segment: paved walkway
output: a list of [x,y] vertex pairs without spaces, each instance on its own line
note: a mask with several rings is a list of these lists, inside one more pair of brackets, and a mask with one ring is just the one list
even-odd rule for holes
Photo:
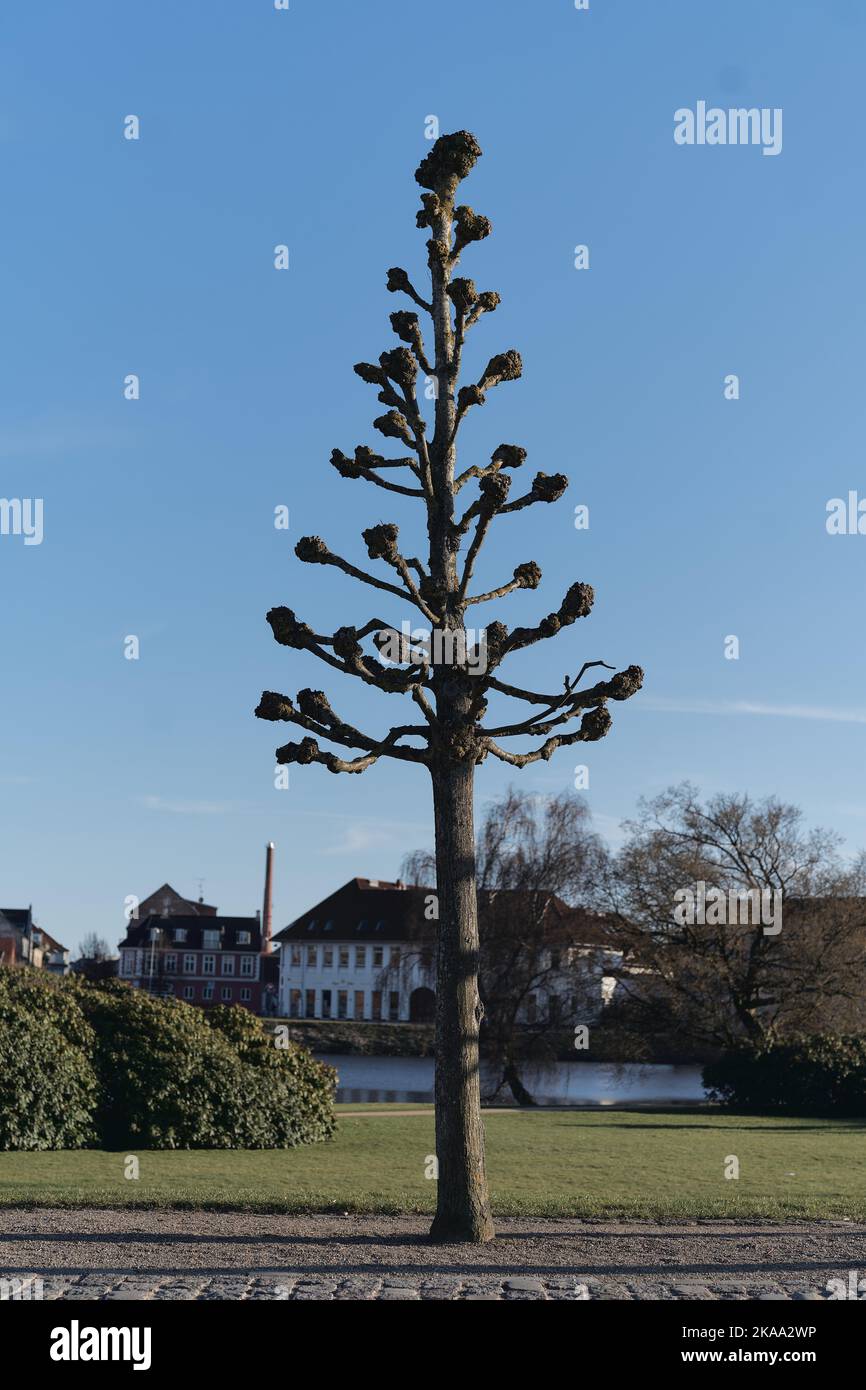
[[56,1210],[0,1212],[0,1280],[33,1280],[31,1296],[69,1300],[172,1299],[342,1300],[465,1299],[503,1300],[668,1299],[825,1299],[832,1279],[848,1290],[862,1277],[866,1297],[866,1225],[844,1222],[780,1224],[712,1221],[664,1225],[532,1219],[498,1221],[498,1241],[485,1247],[431,1245],[425,1241],[426,1220],[412,1217],[269,1216],[227,1212]]

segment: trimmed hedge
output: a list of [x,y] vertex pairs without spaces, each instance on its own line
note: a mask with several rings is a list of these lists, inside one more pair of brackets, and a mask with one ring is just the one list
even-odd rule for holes
[[743,1043],[703,1068],[703,1083],[712,1098],[729,1108],[747,1112],[776,1113],[804,1116],[866,1117],[866,1037],[816,1034],[798,1036],[757,1045]]
[[73,978],[58,981],[29,970],[0,970],[0,1149],[99,1147],[108,1149],[223,1148],[282,1148],[329,1138],[336,1128],[333,1107],[336,1074],[295,1044],[280,1049],[258,1019],[242,1008],[216,1008],[212,1015],[178,1000],[160,1000],[118,981],[89,985]]

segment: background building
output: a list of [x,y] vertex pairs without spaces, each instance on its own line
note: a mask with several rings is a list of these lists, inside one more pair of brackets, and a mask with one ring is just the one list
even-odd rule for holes
[[47,970],[56,974],[66,974],[69,969],[69,950],[34,922],[32,907],[19,909],[9,908],[0,909],[0,964],[9,966],[26,965]]
[[[276,935],[279,946],[279,1012],[282,1017],[404,1022],[430,1022],[435,1012],[435,916],[430,915],[436,897],[433,889],[355,877]],[[597,1015],[612,996],[617,983],[610,973],[621,961],[620,953],[607,948],[599,923],[591,915],[550,898],[550,943],[530,978],[539,980],[536,987],[527,988],[520,1004],[520,1021],[531,1026],[542,1018],[565,1019],[573,1013],[580,1022]],[[516,903],[504,892],[497,896],[513,915]],[[481,908],[492,912],[492,901]]]
[[119,979],[161,997],[173,997],[206,1007],[215,1004],[238,1004],[258,1013],[261,1007],[261,925],[258,917],[203,916],[171,912],[164,916],[150,915],[142,921],[130,923],[125,939],[120,944]]

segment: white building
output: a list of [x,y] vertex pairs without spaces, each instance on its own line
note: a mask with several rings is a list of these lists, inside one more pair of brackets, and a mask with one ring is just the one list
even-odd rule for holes
[[[279,945],[279,1013],[281,1017],[406,1022],[432,1022],[435,1008],[435,920],[428,915],[436,897],[432,890],[398,883],[354,878],[273,938]],[[519,1020],[530,1026],[543,1019],[579,1023],[591,1021],[611,998],[616,982],[607,972],[620,962],[619,954],[606,948],[589,914],[576,912],[552,898],[552,917],[556,918],[553,944],[538,963],[539,988],[528,988]],[[575,936],[562,926],[565,918],[575,923]]]

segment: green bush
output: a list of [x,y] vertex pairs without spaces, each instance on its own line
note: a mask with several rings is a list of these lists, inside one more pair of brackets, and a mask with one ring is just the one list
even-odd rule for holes
[[335,1128],[333,1101],[337,1075],[294,1043],[282,1048],[256,1017],[241,1008],[218,1008],[209,1013],[176,1000],[160,1000],[118,981],[92,985],[72,977],[61,981],[31,969],[0,969],[0,1149],[32,1150],[96,1146],[112,1150],[135,1148],[283,1148],[330,1138]]
[[328,1138],[334,1129],[332,1073],[298,1048],[280,1058],[258,1020],[243,1009],[222,1009],[212,1023],[204,1011],[175,999],[161,1000],[116,981],[103,985],[78,988],[82,1008],[96,1035],[95,1064],[100,1084],[96,1123],[103,1148],[277,1148]]
[[92,1062],[94,1035],[73,995],[58,987],[54,979],[30,970],[0,968],[0,1150],[40,1150],[84,1147],[95,1140],[94,1116],[97,1094],[97,1079]]
[[778,1113],[805,1116],[866,1117],[866,1037],[816,1034],[798,1036],[756,1045],[743,1043],[703,1068],[703,1083],[712,1099],[720,1101],[725,1107],[747,1112]]
[[216,1006],[205,1014],[207,1023],[230,1042],[249,1074],[256,1077],[261,1099],[258,1111],[247,1116],[252,1135],[242,1147],[286,1147],[331,1137],[335,1128],[333,1104],[338,1075],[333,1068],[317,1061],[307,1050],[288,1040],[282,1030],[265,1029],[260,1019],[238,1006]]

